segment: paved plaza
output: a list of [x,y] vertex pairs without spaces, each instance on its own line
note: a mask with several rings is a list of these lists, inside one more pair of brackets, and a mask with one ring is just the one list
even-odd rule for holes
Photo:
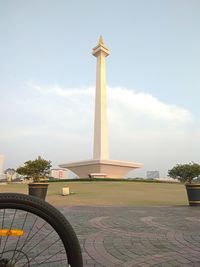
[[179,266],[200,266],[200,208],[184,206],[175,206],[171,207],[79,207],[68,207],[60,209],[73,226],[79,238],[83,252],[84,266],[91,267],[110,267],[114,266],[133,267],[164,266],[162,267]]

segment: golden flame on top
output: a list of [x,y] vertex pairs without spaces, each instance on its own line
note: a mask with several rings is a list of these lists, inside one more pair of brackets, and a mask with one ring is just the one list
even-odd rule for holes
[[100,35],[98,43],[100,45],[104,45],[104,43],[102,35]]

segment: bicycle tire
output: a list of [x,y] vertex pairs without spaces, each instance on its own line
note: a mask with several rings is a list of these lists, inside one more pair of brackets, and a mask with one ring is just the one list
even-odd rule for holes
[[[68,263],[66,261],[66,265],[62,265],[60,266],[83,267],[82,256],[80,246],[76,235],[71,225],[66,219],[63,214],[58,211],[58,210],[48,203],[41,200],[35,197],[22,194],[10,193],[0,193],[0,209],[2,213],[2,219],[4,223],[8,221],[9,215],[14,222],[17,216],[23,221],[23,216],[26,217],[23,228],[28,227],[26,224],[28,221],[27,217],[29,216],[29,221],[33,220],[31,216],[38,218],[36,220],[44,222],[45,228],[41,231],[41,235],[51,227],[55,231],[60,239],[59,242],[61,242],[64,248],[66,255]],[[29,259],[26,259],[28,252],[25,252],[24,246],[20,245],[21,251],[19,252],[17,248],[19,240],[15,248],[14,256],[18,253],[17,261],[12,259],[10,265],[3,264],[2,266],[37,266],[41,265],[50,266],[54,266],[53,261],[44,263],[38,265],[36,260],[36,264],[31,265]],[[24,256],[23,262],[27,261],[27,265],[13,265],[12,261],[19,262],[19,253],[21,253],[21,258]],[[2,245],[0,248],[0,255],[2,259],[6,253],[2,254]],[[11,210],[14,213],[13,218],[10,214]],[[33,232],[32,240],[36,234]],[[30,243],[29,238],[25,243]],[[36,257],[41,258],[41,253]],[[13,223],[12,221],[12,226],[10,223],[10,230],[11,230]],[[52,235],[50,229],[48,235]],[[9,255],[9,250],[5,252]],[[13,240],[13,236],[5,238],[12,238]],[[37,246],[42,245],[39,242]],[[25,215],[21,216],[24,211]],[[30,227],[29,231],[33,231]],[[33,254],[32,250],[29,254]],[[3,258],[2,262],[6,261]],[[49,251],[49,247],[46,249]],[[1,241],[0,245],[3,243]],[[15,223],[18,225],[18,222]],[[28,232],[26,237],[27,239]],[[17,238],[20,240],[20,237]],[[55,256],[56,258],[59,256]]]

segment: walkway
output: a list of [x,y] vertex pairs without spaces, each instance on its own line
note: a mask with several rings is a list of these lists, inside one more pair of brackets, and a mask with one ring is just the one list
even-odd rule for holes
[[160,266],[164,267],[177,266],[200,266],[200,208],[190,207],[179,207],[174,207],[78,207],[68,207],[60,209],[73,226],[78,236],[83,250],[84,266],[91,267],[121,267],[145,267],[152,266],[156,267]]

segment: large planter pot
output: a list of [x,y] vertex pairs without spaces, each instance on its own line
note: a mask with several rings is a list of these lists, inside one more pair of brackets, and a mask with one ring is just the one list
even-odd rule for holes
[[187,184],[184,186],[186,186],[187,194],[190,207],[191,206],[200,206],[200,184]]
[[47,194],[48,186],[50,184],[46,183],[29,183],[28,186],[28,191],[29,195],[31,195],[39,198],[45,200]]

